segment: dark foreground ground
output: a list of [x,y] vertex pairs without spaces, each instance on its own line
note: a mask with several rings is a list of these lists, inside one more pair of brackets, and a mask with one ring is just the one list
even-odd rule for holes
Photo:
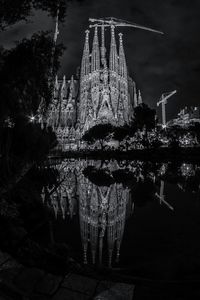
[[10,256],[5,253],[0,252],[0,299],[3,300],[31,299],[44,300],[48,299],[57,300],[84,300],[95,299],[122,300],[157,299],[166,299],[171,300],[175,299],[179,300],[190,299],[199,299],[200,295],[199,287],[200,282],[175,282],[153,281],[146,279],[134,278],[128,277],[110,272],[106,273],[105,270],[97,274],[87,270],[79,272],[75,270],[68,273],[62,276],[54,275],[37,268],[24,267]]

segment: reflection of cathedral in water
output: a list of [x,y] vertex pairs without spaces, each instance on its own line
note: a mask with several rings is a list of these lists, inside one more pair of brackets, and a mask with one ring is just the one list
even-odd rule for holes
[[[72,219],[75,215],[79,217],[79,221],[84,263],[91,263],[106,264],[110,266],[115,262],[119,260],[121,246],[123,239],[125,225],[127,218],[131,215],[133,208],[132,200],[136,207],[146,203],[155,200],[160,206],[170,211],[174,211],[174,207],[168,198],[166,193],[168,181],[174,180],[180,190],[196,193],[200,191],[200,166],[187,163],[177,164],[171,163],[153,164],[140,161],[118,161],[113,160],[107,161],[68,160],[60,161],[51,159],[47,163],[47,168],[52,168],[52,172],[59,175],[53,186],[44,186],[42,196],[44,203],[52,209],[56,218],[68,219]],[[101,173],[105,177],[103,182],[98,177],[94,177]],[[131,182],[126,189],[126,179],[131,177]],[[121,174],[121,178],[117,179],[116,174]],[[114,179],[109,182],[109,178]]]
[[109,266],[111,265],[114,250],[116,259],[117,261],[119,258],[120,250],[124,229],[127,212],[130,202],[129,191],[123,188],[121,184],[115,184],[108,187],[102,186],[97,186],[87,181],[89,180],[82,175],[79,184],[79,212],[81,232],[82,241],[84,252],[84,262],[87,263],[88,252],[91,252],[92,256],[92,262],[95,263],[98,254],[100,264],[102,261],[103,244],[106,237],[107,243]]
[[[46,189],[44,188],[42,193],[44,201],[54,210],[56,218],[60,215],[64,218],[69,215],[71,218],[76,214],[78,209],[84,260],[84,264],[92,261],[93,265],[97,262],[101,264],[104,260],[111,266],[113,260],[119,261],[120,249],[123,237],[126,218],[131,214],[132,208],[129,190],[121,185],[116,183],[109,186],[98,186],[88,180],[82,173],[83,169],[88,166],[88,161],[79,161],[79,163],[71,161],[69,161],[58,164],[53,166],[58,170],[60,175],[58,188]],[[105,259],[103,253],[107,252]],[[47,193],[50,197],[46,197]]]

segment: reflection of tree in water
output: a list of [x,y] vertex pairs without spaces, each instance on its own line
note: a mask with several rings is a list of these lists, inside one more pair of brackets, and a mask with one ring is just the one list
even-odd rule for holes
[[51,173],[53,169],[54,170],[58,171],[57,177],[53,184],[51,182],[47,182],[47,184],[44,184],[42,191],[42,197],[43,201],[49,208],[53,208],[54,213],[56,218],[61,214],[63,219],[68,215],[72,218],[74,214],[76,214],[77,197],[76,192],[76,175],[74,171],[76,169],[72,167],[72,164],[69,166],[65,164],[58,165],[51,167]]

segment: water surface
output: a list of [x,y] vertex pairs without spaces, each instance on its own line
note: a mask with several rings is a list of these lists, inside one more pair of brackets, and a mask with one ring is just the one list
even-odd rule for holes
[[[52,243],[58,242],[68,244],[75,258],[82,263],[97,267],[103,265],[136,276],[171,280],[176,279],[194,279],[199,278],[200,254],[200,221],[199,217],[200,207],[199,199],[200,167],[194,164],[156,163],[138,161],[94,160],[52,160],[47,161],[40,169],[46,179],[43,184],[41,193],[44,205],[50,213],[52,222],[52,231],[49,238]],[[42,237],[45,239],[49,241],[47,237]]]

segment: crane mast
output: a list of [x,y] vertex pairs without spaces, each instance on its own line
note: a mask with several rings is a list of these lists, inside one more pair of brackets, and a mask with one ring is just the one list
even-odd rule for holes
[[175,94],[176,94],[177,91],[175,90],[173,91],[168,93],[164,93],[162,94],[160,99],[157,103],[157,105],[158,107],[161,103],[162,111],[162,127],[165,128],[166,128],[166,108],[167,100]]

